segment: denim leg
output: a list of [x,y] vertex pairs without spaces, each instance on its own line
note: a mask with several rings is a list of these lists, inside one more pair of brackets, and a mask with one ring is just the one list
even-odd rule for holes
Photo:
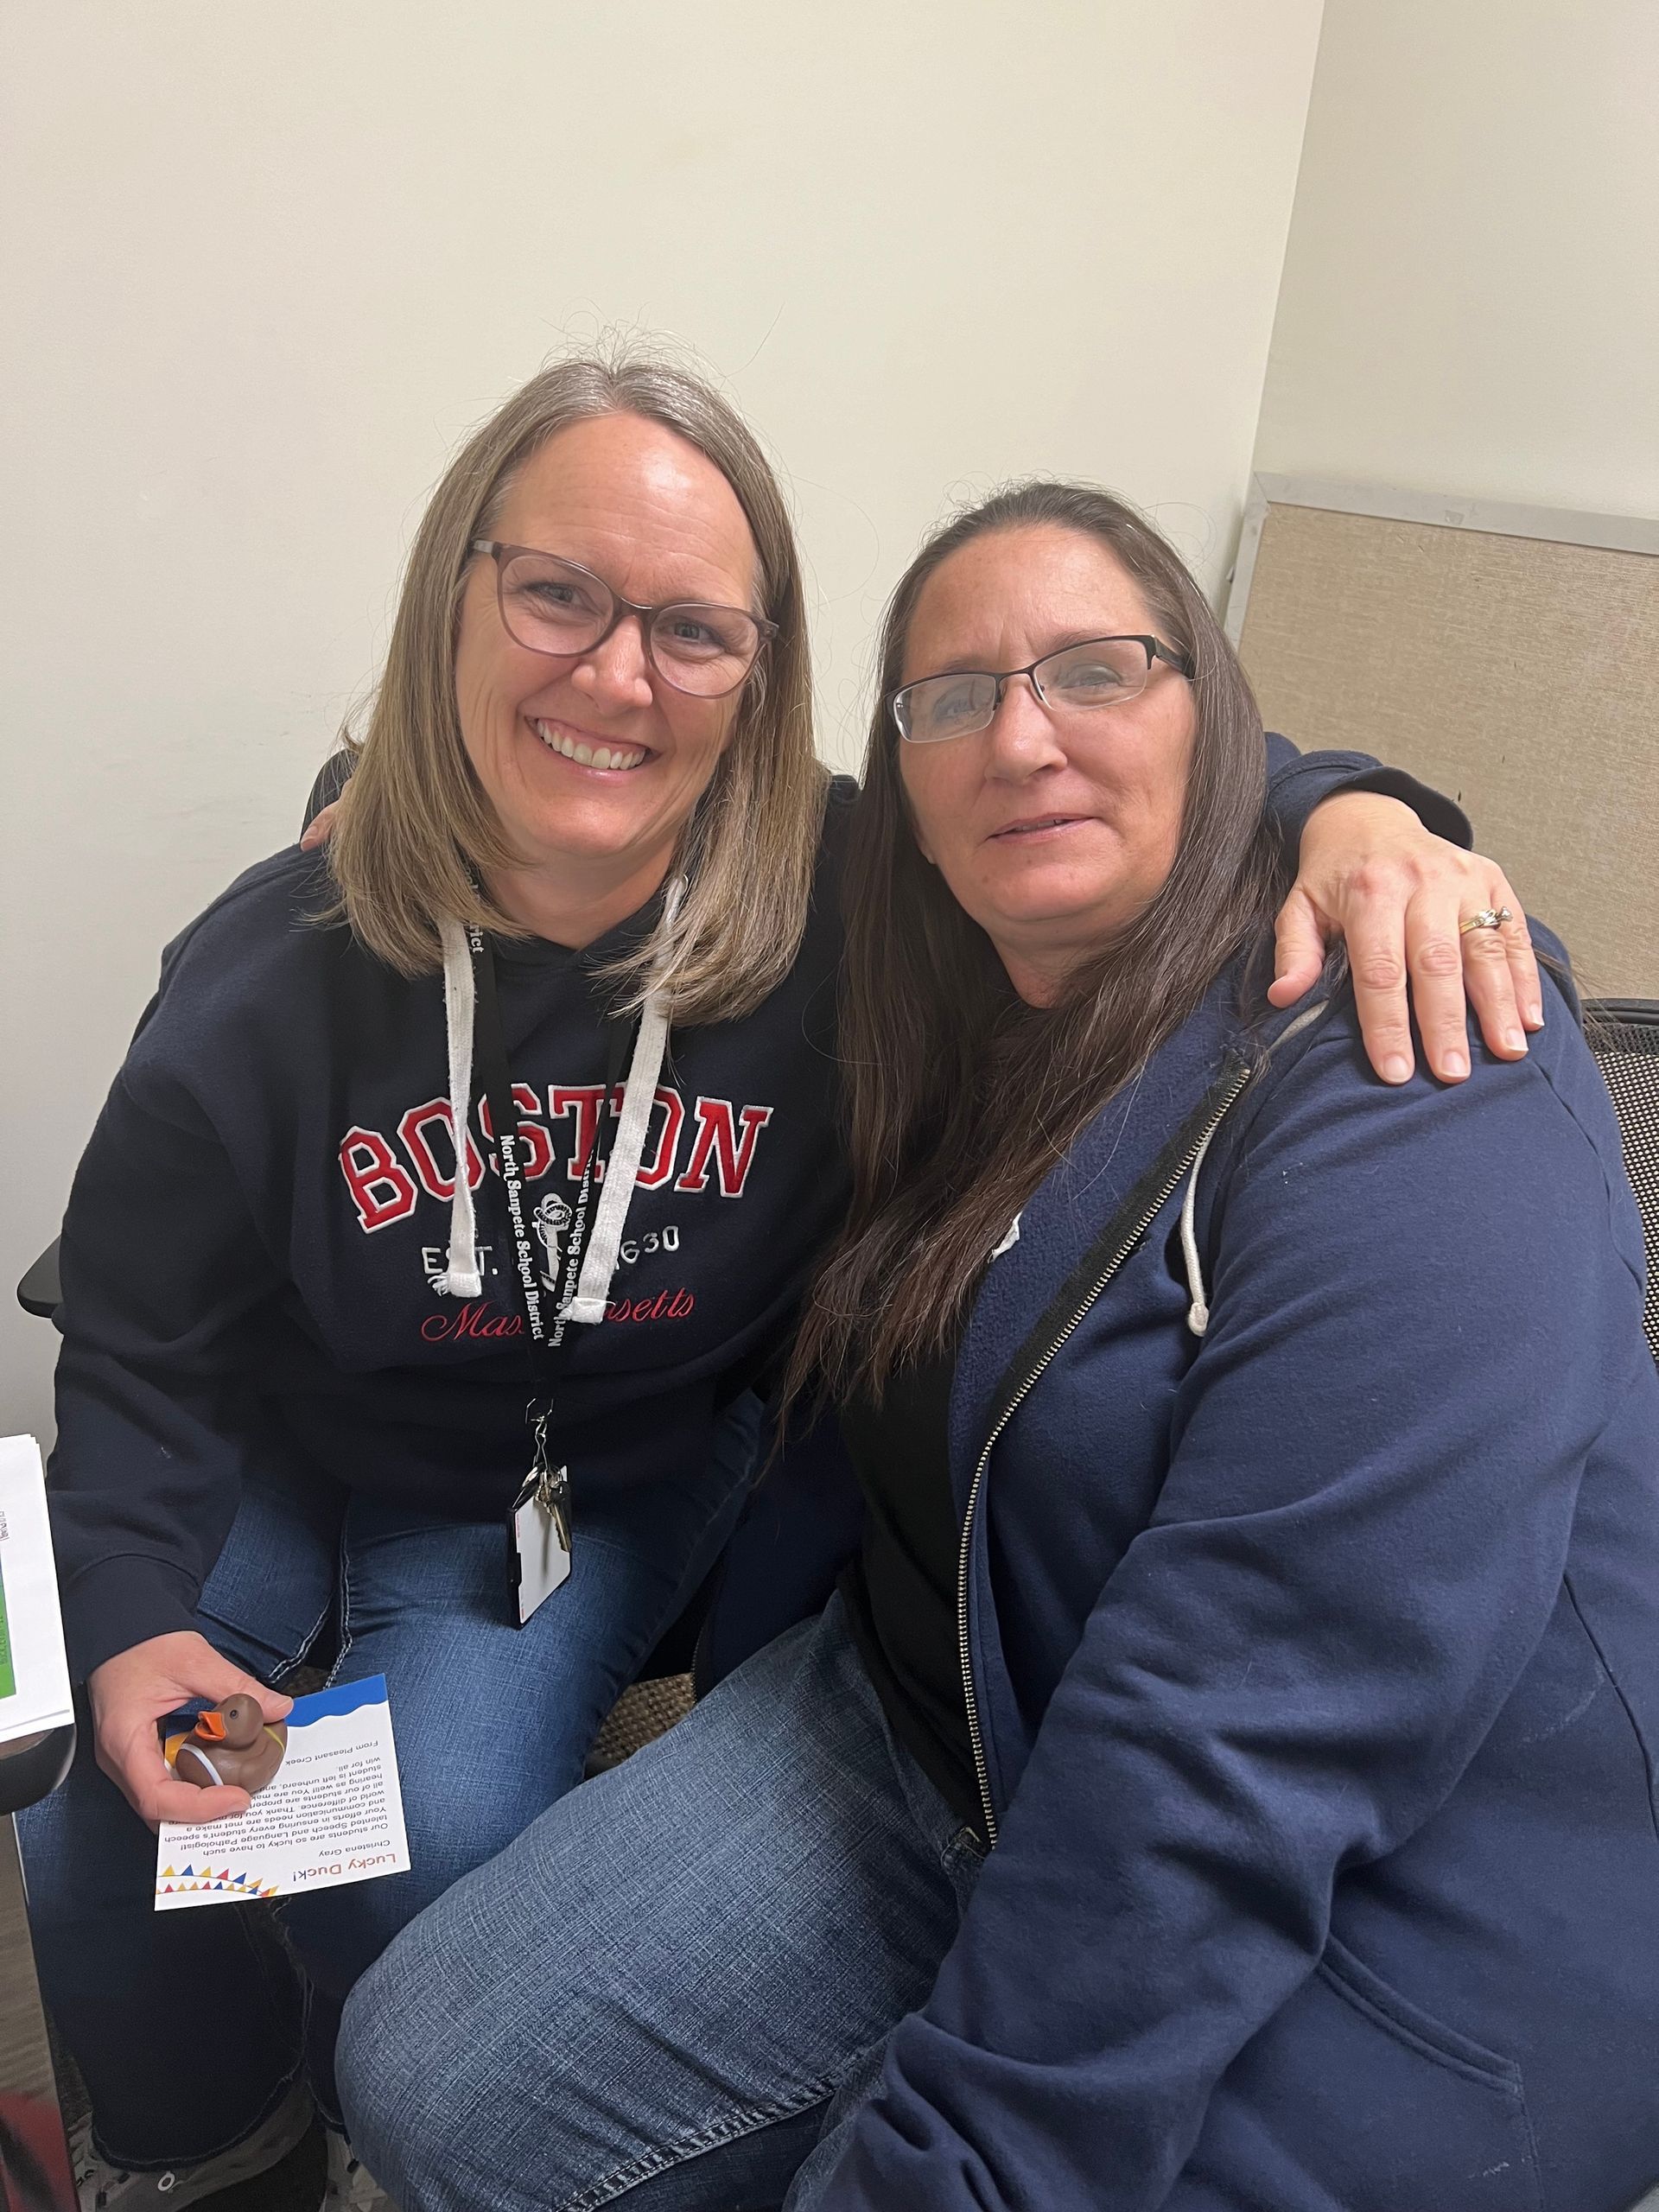
[[[207,2157],[245,2139],[279,2102],[300,2063],[302,1991],[263,1909],[242,1904],[159,1915],[154,1910],[156,1839],[95,1764],[91,1722],[82,1702],[77,1759],[62,1789],[19,1817],[34,1943],[47,2005],[88,2085],[98,2148],[118,2165],[162,2168]],[[250,1484],[197,1615],[201,1631],[237,1665],[276,1685],[299,1663],[332,1604],[340,1501],[329,1491]]]
[[815,2212],[846,2149],[861,2113],[880,2090],[888,2036],[870,2046],[840,2085],[836,2096],[823,2114],[814,2142],[796,2170],[780,2212]]
[[634,2212],[728,2212],[779,2204],[832,2100],[905,2013],[924,2000],[957,1927],[976,1869],[948,1808],[890,1737],[836,1601],[821,1621],[792,1630],[741,1668],[667,1736],[566,1798],[411,1925],[359,1986],[346,2012],[340,2081],[354,2144],[395,2200],[423,2212],[586,2212],[620,2201]]
[[728,1535],[751,1483],[760,1408],[747,1393],[722,1425],[707,1465],[578,1509],[572,1575],[519,1630],[509,1616],[505,1523],[460,1524],[358,1498],[347,1509],[342,1562],[346,1646],[335,1679],[386,1676],[411,1861],[407,1872],[290,1900],[282,1909],[286,1932],[313,1987],[307,2048],[315,2092],[327,2116],[337,2116],[331,2059],[340,2008],[353,1984],[406,1923],[462,1876],[493,1857],[581,1778],[586,1754],[607,1712],[696,1589]]

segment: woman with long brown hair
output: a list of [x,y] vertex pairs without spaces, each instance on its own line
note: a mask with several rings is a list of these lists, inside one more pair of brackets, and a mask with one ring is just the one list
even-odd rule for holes
[[[868,1510],[864,1541],[829,1608],[753,1656],[664,1739],[557,1807],[410,1928],[361,1985],[346,2015],[343,2088],[354,2128],[393,2193],[410,2206],[788,2212],[1071,2212],[1069,2209],[1620,2212],[1659,2171],[1659,1867],[1650,1752],[1659,1736],[1659,1381],[1642,1335],[1642,1238],[1611,1109],[1560,982],[1528,1058],[1474,1053],[1466,1084],[1379,1084],[1338,970],[1306,1009],[1277,1011],[1266,988],[1283,868],[1261,823],[1262,733],[1237,660],[1179,560],[1139,516],[1090,488],[1039,482],[969,512],[924,549],[895,594],[851,855],[842,1040],[850,1097],[853,1205],[809,1297],[791,1385],[834,1397]],[[1495,948],[1510,918],[1481,900],[1462,919]]]

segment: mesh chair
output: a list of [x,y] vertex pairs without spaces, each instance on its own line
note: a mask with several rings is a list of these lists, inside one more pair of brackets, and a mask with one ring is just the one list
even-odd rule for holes
[[1643,1329],[1650,1349],[1659,1361],[1659,1001],[1610,1000],[1592,1002],[1586,1007],[1589,1041],[1614,1103],[1621,1128],[1626,1166],[1643,1225],[1649,1265]]

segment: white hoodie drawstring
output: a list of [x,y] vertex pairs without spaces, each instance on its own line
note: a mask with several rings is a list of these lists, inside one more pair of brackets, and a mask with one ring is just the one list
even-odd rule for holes
[[[1218,1120],[1207,1132],[1195,1154],[1182,1203],[1179,1222],[1180,1239],[1191,1301],[1185,1323],[1193,1336],[1203,1338],[1211,1319],[1195,1228],[1198,1180],[1207,1151],[1221,1124]],[[1269,1046],[1263,1058],[1268,1058],[1324,1013],[1327,1002],[1321,1000],[1294,1018]]]
[[481,1295],[482,1285],[476,1248],[475,1217],[467,1171],[468,1133],[468,1094],[471,1076],[475,1001],[474,972],[466,933],[459,921],[445,916],[437,923],[442,951],[448,1049],[449,1107],[456,1164],[451,1202],[450,1228],[446,1270],[434,1281],[434,1288],[440,1293],[471,1300]]
[[[669,1024],[665,996],[654,987],[646,995],[625,1085],[623,1109],[575,1294],[558,1312],[563,1319],[593,1325],[603,1320],[666,1047]],[[474,1211],[466,1168],[475,998],[473,967],[466,932],[457,921],[446,917],[438,923],[443,962],[451,1119],[457,1157],[446,1270],[433,1283],[441,1293],[468,1299],[482,1294],[476,1247]],[[683,878],[668,887],[663,925],[671,926],[686,890]]]
[[[563,1319],[591,1325],[602,1321],[631,1199],[637,1179],[658,1081],[666,1049],[668,1019],[664,997],[654,987],[646,995],[625,1086],[624,1103],[616,1137],[605,1166],[605,1179],[574,1294],[559,1311]],[[677,879],[669,888],[664,911],[664,928],[671,927],[684,893],[684,879]]]
[[1191,1300],[1186,1319],[1187,1326],[1193,1335],[1201,1338],[1207,1329],[1210,1315],[1195,1230],[1196,1202],[1198,1175],[1207,1151],[1221,1124],[1217,1121],[1206,1133],[1195,1154],[1183,1200],[1179,1220],[1180,1238]]

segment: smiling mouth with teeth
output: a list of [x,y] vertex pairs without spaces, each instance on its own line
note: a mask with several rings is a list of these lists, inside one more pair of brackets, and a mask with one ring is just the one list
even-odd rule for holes
[[577,764],[599,769],[625,772],[636,769],[652,756],[647,748],[628,746],[592,746],[572,738],[543,720],[534,720],[531,726],[545,747]]

